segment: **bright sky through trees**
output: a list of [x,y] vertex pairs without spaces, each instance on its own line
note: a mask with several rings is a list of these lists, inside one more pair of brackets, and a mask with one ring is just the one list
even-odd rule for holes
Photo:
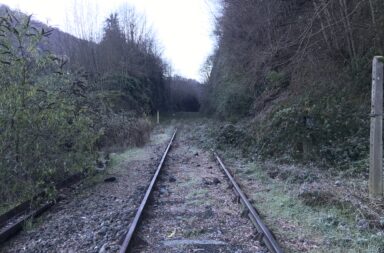
[[[176,74],[182,75],[188,78],[200,79],[200,69],[208,55],[213,51],[214,41],[212,37],[212,31],[214,27],[214,19],[212,15],[213,7],[210,3],[210,0],[110,0],[69,0],[62,1],[54,0],[0,0],[0,2],[9,6],[9,7],[18,9],[29,14],[33,14],[36,19],[71,33],[67,24],[75,8],[80,7],[97,11],[97,19],[101,22],[112,12],[116,11],[121,5],[128,4],[147,17],[147,22],[154,30],[162,47],[164,57],[170,61]],[[87,6],[92,3],[91,7]]]

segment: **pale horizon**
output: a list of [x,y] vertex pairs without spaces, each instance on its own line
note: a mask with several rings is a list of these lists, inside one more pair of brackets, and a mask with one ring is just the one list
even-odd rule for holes
[[214,19],[212,13],[215,9],[214,5],[207,0],[164,0],[160,1],[156,0],[109,0],[108,2],[100,0],[91,1],[85,0],[61,1],[39,0],[0,0],[0,4],[4,4],[13,9],[19,10],[29,15],[33,15],[34,19],[79,37],[75,30],[70,28],[69,21],[74,18],[65,14],[72,13],[80,6],[85,7],[87,13],[93,13],[97,12],[97,16],[91,17],[101,33],[103,23],[109,14],[117,11],[119,7],[127,4],[135,8],[139,14],[145,16],[148,24],[154,32],[158,41],[164,59],[171,64],[174,74],[195,80],[202,81],[200,70],[209,55],[213,52],[215,41],[213,37]]

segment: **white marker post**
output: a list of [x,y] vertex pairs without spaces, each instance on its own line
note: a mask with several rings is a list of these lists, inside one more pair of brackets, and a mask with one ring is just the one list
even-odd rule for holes
[[376,56],[373,61],[372,80],[372,95],[371,116],[370,139],[370,157],[369,180],[369,194],[371,198],[381,198],[383,195],[383,143],[382,138],[383,104],[383,73],[384,69],[383,62],[383,57]]
[[159,110],[157,110],[157,124],[161,123],[160,122],[160,119]]

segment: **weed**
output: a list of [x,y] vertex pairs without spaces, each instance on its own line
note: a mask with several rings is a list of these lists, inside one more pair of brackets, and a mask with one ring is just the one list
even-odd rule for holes
[[145,152],[145,150],[141,148],[130,148],[121,153],[115,153],[111,154],[111,158],[110,167],[114,169],[119,167],[123,162],[126,162],[136,160],[140,161],[144,160],[149,159],[149,154]]
[[190,230],[184,232],[183,234],[185,238],[194,238],[199,236],[207,232],[206,231],[206,230],[202,228],[199,228]]
[[32,217],[28,219],[24,222],[23,227],[23,229],[26,231],[30,231],[42,224],[43,224],[43,220],[42,217],[32,218]]
[[308,252],[323,252],[327,249],[333,252],[380,252],[384,245],[384,236],[382,233],[368,229],[364,230],[359,230],[356,225],[355,214],[350,208],[337,205],[333,207],[325,205],[309,206],[304,203],[297,198],[294,191],[285,184],[277,180],[271,180],[267,175],[260,164],[249,164],[242,174],[243,177],[256,179],[259,184],[268,184],[270,190],[266,191],[253,193],[252,197],[261,213],[266,215],[266,222],[282,242],[296,242],[293,244],[285,245],[287,252],[296,252],[302,250],[303,244],[307,244]]
[[191,191],[186,197],[187,199],[198,198],[203,198],[207,195],[209,191],[206,189],[198,189]]

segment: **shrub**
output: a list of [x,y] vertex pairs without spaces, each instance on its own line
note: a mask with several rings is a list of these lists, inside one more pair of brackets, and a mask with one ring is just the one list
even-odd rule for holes
[[149,140],[151,128],[152,128],[150,121],[145,117],[137,118],[137,116],[130,114],[112,114],[108,116],[104,116],[102,120],[103,129],[102,130],[103,134],[98,142],[98,146],[109,149],[113,147],[118,148],[125,148],[131,146],[142,146]]
[[126,111],[133,111],[141,113],[148,113],[152,110],[151,95],[151,91],[145,81],[140,80],[136,78],[126,75],[109,74],[101,80],[101,84],[99,88],[102,92],[100,98],[106,103],[107,107],[113,110],[113,112],[118,113]]
[[50,33],[30,26],[30,17],[26,19],[18,19],[10,14],[6,16],[0,19],[0,149],[0,186],[0,202],[5,203],[15,201],[50,187],[59,179],[63,178],[72,173],[90,168],[94,158],[94,144],[99,135],[92,130],[93,123],[87,104],[87,99],[83,93],[87,84],[75,76],[61,72],[60,60],[53,55],[40,49],[40,45]]
[[230,85],[227,87],[223,87],[223,89],[215,99],[217,114],[222,117],[232,120],[235,120],[248,115],[249,114],[249,110],[252,104],[253,100],[252,95],[245,89],[240,86],[236,87],[235,85]]
[[340,168],[348,168],[352,163],[358,162],[366,157],[368,152],[369,125],[368,118],[364,113],[368,106],[363,100],[358,107],[345,93],[339,92],[337,96],[309,96],[299,100],[288,100],[284,105],[280,105],[271,112],[270,116],[263,120],[256,131],[257,131],[259,151],[263,156],[274,156],[287,154],[295,159],[314,160],[318,160],[322,161],[327,165],[336,166]]

